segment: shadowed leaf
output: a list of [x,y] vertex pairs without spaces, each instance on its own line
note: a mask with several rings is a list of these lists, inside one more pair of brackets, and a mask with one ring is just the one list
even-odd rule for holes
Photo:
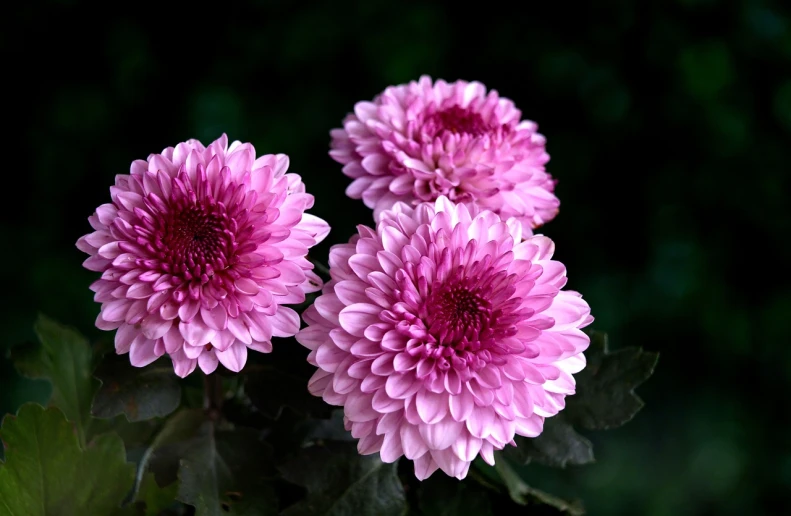
[[41,346],[26,345],[12,351],[12,357],[19,373],[30,378],[41,378],[49,380],[53,388],[51,402],[62,410],[66,417],[76,425],[80,444],[84,444],[91,418],[90,413],[91,402],[99,382],[92,377],[93,365],[93,356],[91,348],[86,339],[73,329],[61,325],[42,315],[40,315],[34,327]]
[[22,406],[17,416],[8,416],[4,418],[0,435],[6,447],[6,461],[0,467],[0,516],[98,515],[111,514],[119,507],[133,483],[134,465],[127,462],[123,443],[117,435],[107,434],[98,437],[84,450],[80,448],[73,426],[57,408],[44,408],[34,403]]
[[513,470],[504,456],[500,455],[495,460],[495,469],[507,488],[512,500],[521,505],[535,505],[535,504],[551,506],[561,512],[574,516],[581,516],[585,512],[581,504],[577,501],[569,502],[553,495],[532,487],[523,481],[516,471]]
[[257,431],[250,429],[218,430],[213,422],[206,422],[201,427],[197,435],[184,449],[179,470],[178,500],[195,507],[197,516],[242,515],[274,515],[278,513],[277,495],[268,482],[274,473],[265,466],[271,462],[269,449],[259,438]]
[[622,425],[631,420],[644,404],[633,390],[650,377],[658,360],[658,354],[644,351],[636,346],[609,353],[606,334],[599,332],[590,332],[591,344],[585,352],[587,363],[585,369],[575,375],[576,395],[566,396],[566,408],[557,415],[546,419],[543,432],[536,438],[515,437],[516,447],[510,447],[505,450],[507,456],[523,464],[533,461],[550,466],[561,467],[568,465],[580,465],[593,462],[594,458],[591,443],[576,431],[574,427],[592,430],[611,429]]
[[568,398],[565,414],[571,422],[584,428],[594,430],[616,428],[630,421],[644,405],[643,401],[635,394],[634,389],[645,381],[652,375],[658,359],[658,353],[646,352],[640,348],[632,347],[609,352],[606,334],[599,332],[591,332],[591,345],[585,353],[587,364],[585,368],[575,376],[577,387],[576,394]]
[[288,407],[297,414],[303,416],[307,415],[319,418],[329,417],[332,408],[321,399],[308,393],[307,384],[311,371],[307,363],[302,360],[298,363],[294,363],[288,359],[278,363],[278,369],[251,367],[242,371],[246,378],[245,391],[253,405],[263,414],[271,419],[279,419],[284,408]]
[[156,516],[162,513],[162,511],[174,504],[177,493],[177,486],[175,483],[165,487],[161,487],[157,485],[154,475],[150,473],[146,473],[143,477],[138,493],[135,506],[140,507],[144,516]]
[[436,474],[420,483],[418,491],[418,506],[422,514],[426,516],[493,516],[493,511],[489,497],[485,489],[475,482],[462,482],[442,474]]
[[307,497],[302,501],[286,509],[282,514],[286,516],[309,516],[319,514],[330,516],[397,516],[405,513],[407,508],[405,494],[397,473],[397,463],[384,464],[377,455],[361,456],[353,443],[329,442],[305,449],[295,458],[280,468],[284,479],[307,488]]
[[170,415],[178,406],[181,399],[181,389],[172,368],[156,363],[144,368],[135,368],[125,359],[106,358],[93,375],[103,382],[93,401],[92,414],[100,418],[111,418],[121,414],[125,415],[129,421],[138,421]]
[[559,414],[546,420],[541,434],[535,438],[516,438],[517,447],[508,447],[504,450],[505,454],[520,463],[525,464],[532,461],[549,466],[562,468],[568,465],[584,465],[594,461],[592,445],[590,441],[575,431],[573,427],[566,421],[562,412]]
[[191,445],[199,436],[199,432],[203,424],[208,421],[204,411],[200,409],[182,409],[168,418],[160,431],[151,442],[146,453],[149,457],[147,466],[148,470],[154,474],[158,485],[167,486],[176,483],[181,458],[187,453]]
[[308,428],[305,436],[305,443],[313,444],[318,442],[327,440],[336,441],[356,441],[349,431],[344,428],[343,417],[343,409],[336,409],[332,411],[329,419],[315,419],[306,421],[305,426]]

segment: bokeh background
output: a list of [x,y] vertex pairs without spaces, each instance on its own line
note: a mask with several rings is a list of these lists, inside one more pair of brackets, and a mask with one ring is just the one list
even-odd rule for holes
[[[0,317],[4,348],[33,338],[31,327],[38,310],[96,338],[93,322],[98,310],[87,287],[96,275],[80,267],[84,258],[73,243],[90,229],[86,217],[106,201],[115,175],[128,172],[130,162],[194,136],[207,143],[226,131],[232,139],[251,141],[261,153],[286,153],[316,199],[314,213],[330,221],[334,231],[314,255],[325,258],[330,244],[348,239],[357,223],[368,223],[372,215],[360,202],[345,199],[347,180],[327,155],[329,134],[358,100],[370,99],[385,87],[428,74],[436,78],[478,80],[514,100],[526,117],[537,121],[548,142],[550,172],[559,179],[560,215],[543,230],[557,242],[557,256],[568,265],[571,288],[582,291],[593,308],[596,329],[608,331],[613,348],[636,345],[662,353],[656,375],[638,390],[648,405],[633,422],[618,430],[592,434],[598,464],[560,472],[533,465],[525,473],[534,486],[584,500],[591,514],[661,515],[772,514],[787,503],[791,473],[787,416],[791,366],[789,265],[791,226],[788,203],[791,123],[791,9],[767,0],[635,2],[606,0],[591,3],[525,2],[520,11],[496,6],[367,0],[318,4],[284,1],[140,11],[120,6],[112,13],[78,1],[16,3],[5,11],[0,43],[3,54],[4,130],[12,134],[5,151],[0,264],[4,284]],[[0,413],[13,411],[24,401],[41,398],[47,387],[18,377],[4,356],[0,365]]]

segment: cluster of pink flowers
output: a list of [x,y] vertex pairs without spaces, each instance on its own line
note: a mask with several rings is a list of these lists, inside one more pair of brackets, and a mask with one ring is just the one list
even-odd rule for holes
[[[100,206],[89,220],[95,231],[79,239],[77,246],[90,255],[84,266],[103,274],[91,287],[101,308],[96,324],[100,329],[115,330],[116,351],[142,367],[167,354],[180,377],[199,368],[208,375],[220,364],[237,373],[245,366],[248,350],[270,353],[273,337],[293,336],[310,351],[308,361],[318,369],[308,383],[309,392],[343,408],[345,425],[357,439],[360,454],[379,453],[383,461],[392,462],[403,456],[413,461],[417,478],[424,479],[438,469],[462,479],[477,456],[493,465],[495,451],[513,443],[516,435],[535,437],[541,433],[544,420],[563,410],[565,396],[575,392],[574,374],[584,368],[588,336],[580,330],[592,322],[589,306],[577,292],[565,290],[566,268],[552,259],[554,243],[532,231],[555,216],[560,203],[554,194],[555,182],[544,169],[549,157],[535,123],[523,120],[512,102],[474,82],[447,83],[423,77],[417,82],[388,88],[371,102],[360,102],[332,136],[331,156],[344,165],[343,172],[354,180],[346,192],[374,210],[375,228],[362,225],[348,243],[335,245],[329,253],[330,280],[324,285],[307,258],[308,250],[328,236],[329,224],[305,211],[314,204],[299,176],[286,172],[289,162],[285,155],[257,156],[251,144],[228,143],[225,136],[205,147],[194,139],[132,163],[130,174],[117,176],[110,203]],[[304,303],[307,293],[322,291],[302,316],[307,326],[300,330],[299,315],[283,305]]]

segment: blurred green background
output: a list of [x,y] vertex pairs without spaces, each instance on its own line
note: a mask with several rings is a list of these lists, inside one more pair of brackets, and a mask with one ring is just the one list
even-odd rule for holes
[[[587,5],[524,2],[522,10],[467,4],[367,2],[256,2],[146,11],[118,6],[115,14],[78,1],[16,3],[5,12],[0,44],[3,53],[5,132],[12,133],[4,173],[1,266],[5,283],[1,321],[4,348],[33,338],[31,325],[38,310],[98,338],[93,322],[98,311],[87,285],[98,275],[80,268],[84,257],[73,243],[90,229],[86,217],[106,201],[115,175],[128,172],[130,162],[194,136],[207,143],[222,134],[254,144],[260,153],[287,153],[317,200],[313,212],[329,221],[334,231],[314,255],[325,258],[330,244],[348,239],[357,223],[369,223],[370,210],[343,195],[349,181],[327,154],[330,132],[358,100],[370,99],[385,87],[429,74],[436,78],[478,80],[514,100],[526,118],[535,119],[548,139],[549,170],[557,179],[562,213],[543,230],[557,242],[557,257],[568,265],[571,288],[581,291],[593,307],[596,329],[608,331],[612,347],[637,345],[663,353],[656,375],[638,390],[648,405],[632,423],[618,430],[593,434],[598,464],[560,472],[531,466],[527,478],[537,487],[584,499],[591,514],[697,515],[702,514],[776,514],[774,507],[786,505],[791,479],[791,441],[785,417],[791,374],[791,344],[786,327],[791,311],[788,192],[791,125],[791,8],[778,2],[693,0],[654,2],[604,0]],[[0,365],[0,413],[13,411],[24,401],[42,397],[43,385],[18,378],[4,356]]]

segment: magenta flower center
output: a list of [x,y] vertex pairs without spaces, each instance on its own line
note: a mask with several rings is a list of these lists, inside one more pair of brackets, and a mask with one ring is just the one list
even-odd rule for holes
[[212,206],[192,205],[183,210],[167,214],[163,218],[164,226],[159,233],[156,240],[164,262],[182,274],[194,277],[211,276],[215,270],[223,270],[227,263],[227,257],[233,251],[226,236],[223,232],[225,228],[223,221],[223,206]]
[[[213,196],[200,166],[200,179],[196,193],[183,170],[171,182],[172,194],[164,201],[154,194],[147,195],[144,199],[148,211],[135,209],[141,224],[133,226],[136,236],[137,250],[122,242],[128,252],[135,252],[139,256],[136,262],[138,266],[167,275],[168,280],[164,285],[154,284],[154,290],[187,284],[205,285],[213,279],[216,286],[221,287],[226,282],[237,278],[241,275],[232,268],[240,255],[255,249],[255,244],[248,241],[254,229],[244,202],[231,202],[229,209],[224,202],[216,200]],[[231,183],[220,196],[232,201],[244,197],[238,185]],[[224,271],[234,277],[224,278],[215,275]]]
[[461,343],[464,338],[476,340],[475,337],[480,334],[482,330],[491,326],[492,310],[491,303],[480,294],[480,288],[468,289],[467,282],[460,281],[444,285],[437,285],[428,299],[427,306],[429,332],[437,338],[440,344],[451,346]]
[[432,138],[439,135],[444,131],[448,131],[455,134],[466,134],[472,136],[480,136],[490,131],[489,125],[484,121],[480,114],[469,109],[458,106],[452,106],[452,107],[433,113],[426,118],[424,127],[428,135]]
[[401,328],[413,339],[407,349],[408,354],[419,359],[417,370],[418,377],[431,381],[439,377],[432,375],[432,371],[441,375],[455,371],[462,382],[468,380],[473,372],[478,371],[490,364],[503,365],[508,355],[524,351],[524,345],[512,338],[519,332],[516,325],[521,319],[531,316],[533,311],[520,309],[521,298],[513,297],[515,276],[493,267],[491,255],[467,265],[461,263],[461,250],[457,250],[454,261],[460,265],[450,267],[444,279],[435,281],[428,289],[428,293],[414,317],[403,313],[404,324]]

